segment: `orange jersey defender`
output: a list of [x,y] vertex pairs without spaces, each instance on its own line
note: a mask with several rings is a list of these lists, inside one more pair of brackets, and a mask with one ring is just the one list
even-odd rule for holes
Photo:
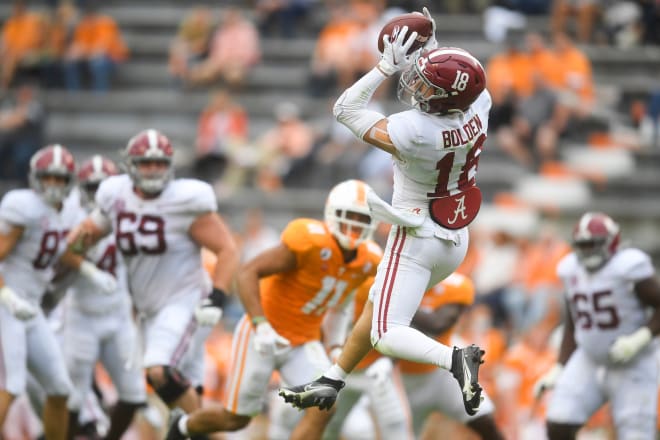
[[325,313],[329,308],[342,304],[354,290],[358,288],[367,278],[375,275],[376,269],[382,255],[382,250],[375,242],[367,241],[358,246],[356,258],[348,264],[344,262],[341,250],[324,222],[310,219],[296,219],[288,224],[281,236],[282,241],[297,257],[297,269],[289,272],[276,274],[260,280],[261,300],[265,316],[276,331],[291,342],[294,346],[321,339],[321,324]]

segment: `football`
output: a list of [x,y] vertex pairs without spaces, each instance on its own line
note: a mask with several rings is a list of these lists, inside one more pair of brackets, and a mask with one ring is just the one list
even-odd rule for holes
[[410,54],[422,47],[431,36],[433,29],[432,22],[420,13],[414,12],[397,16],[393,18],[384,25],[378,37],[378,50],[382,53],[384,48],[383,39],[383,35],[390,35],[390,41],[393,41],[401,28],[408,25],[408,33],[417,31],[418,35],[416,40],[406,54]]

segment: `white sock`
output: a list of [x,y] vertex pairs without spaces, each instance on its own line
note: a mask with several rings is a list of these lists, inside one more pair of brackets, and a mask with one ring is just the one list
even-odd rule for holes
[[343,381],[347,378],[348,373],[343,370],[339,365],[335,363],[324,374],[324,376],[330,379]]
[[404,359],[421,363],[432,364],[448,370],[451,369],[453,348],[440,343],[417,330],[410,327],[400,325],[391,327],[381,338],[375,346],[378,351],[386,355]]
[[179,419],[178,424],[178,428],[181,434],[188,436],[189,434],[187,427],[187,423],[189,416],[185,415]]

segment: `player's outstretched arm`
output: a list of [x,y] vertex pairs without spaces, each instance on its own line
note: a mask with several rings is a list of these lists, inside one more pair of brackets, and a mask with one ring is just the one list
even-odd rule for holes
[[388,78],[403,69],[409,66],[413,59],[413,55],[406,55],[417,36],[417,32],[408,33],[408,28],[404,27],[399,33],[394,41],[390,43],[388,34],[383,37],[384,47],[382,57],[377,66],[361,78],[341,95],[335,104],[333,112],[337,120],[348,128],[359,138],[397,157],[397,152],[387,132],[387,120],[384,115],[376,111],[368,109],[367,106],[377,88]]
[[282,243],[277,246],[267,250],[258,255],[246,263],[241,268],[237,277],[238,285],[238,293],[241,301],[248,315],[253,320],[265,317],[261,303],[259,281],[262,278],[279,273],[289,272],[296,269],[297,265],[297,261],[296,254],[284,244]]

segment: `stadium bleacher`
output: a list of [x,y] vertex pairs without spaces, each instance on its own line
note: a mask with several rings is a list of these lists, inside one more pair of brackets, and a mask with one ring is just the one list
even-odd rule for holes
[[[191,6],[185,2],[144,0],[110,0],[103,3],[103,10],[118,21],[131,52],[131,58],[120,68],[112,91],[105,95],[83,92],[73,94],[56,90],[44,91],[43,98],[48,110],[47,140],[64,143],[78,156],[99,152],[116,159],[128,136],[145,127],[162,128],[180,148],[179,163],[184,171],[191,158],[197,119],[208,98],[205,90],[181,90],[175,86],[167,71],[168,46],[180,20]],[[296,39],[263,38],[263,61],[250,75],[238,99],[250,115],[250,130],[253,137],[271,123],[273,106],[283,98],[300,104],[304,118],[318,124],[327,120],[327,99],[309,97],[306,92],[309,64],[316,36],[326,17],[320,7],[308,17]],[[660,151],[631,152],[632,171],[608,179],[604,184],[591,185],[588,204],[563,208],[555,221],[565,228],[585,209],[600,209],[619,219],[633,241],[660,258],[660,237],[655,226],[660,220]],[[590,130],[607,130],[612,123],[625,123],[627,119],[626,105],[633,99],[646,96],[650,91],[660,89],[660,47],[647,47],[624,50],[611,47],[581,46],[593,64],[597,95],[603,104],[572,138],[564,141],[569,147],[583,144]],[[222,202],[223,209],[229,216],[255,203],[263,206],[275,222],[280,224],[296,214],[319,215],[325,190],[294,190],[266,196],[254,190],[245,189]],[[483,40],[481,15],[437,15],[438,38],[443,44],[465,47],[484,62],[504,47]],[[487,200],[492,200],[496,193],[514,189],[526,173],[498,149],[491,139],[487,144],[480,165],[479,181]],[[548,30],[548,20],[544,17],[529,17],[529,29]],[[0,21],[9,15],[10,4],[0,5]],[[218,12],[217,2],[203,0],[195,3],[208,5]],[[397,103],[392,101],[385,105],[390,109],[397,108]],[[243,6],[240,1],[222,3]]]

